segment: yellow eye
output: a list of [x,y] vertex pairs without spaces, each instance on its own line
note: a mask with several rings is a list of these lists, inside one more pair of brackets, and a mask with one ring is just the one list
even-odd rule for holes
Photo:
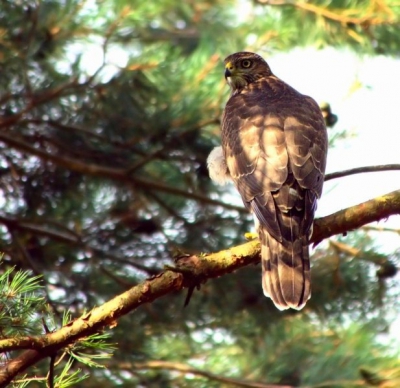
[[253,63],[249,60],[243,60],[241,64],[243,68],[249,68],[252,64]]

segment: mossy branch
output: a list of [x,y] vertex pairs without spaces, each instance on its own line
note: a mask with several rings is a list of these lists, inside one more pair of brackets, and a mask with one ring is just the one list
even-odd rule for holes
[[[219,277],[245,266],[259,262],[260,246],[257,239],[244,244],[215,253],[203,255],[190,255],[177,258],[173,270],[168,269],[119,295],[88,313],[74,320],[55,332],[33,337],[8,338],[0,341],[0,350],[4,352],[21,349],[28,349],[14,359],[9,361],[0,371],[0,387],[5,387],[17,375],[40,360],[50,356],[59,350],[89,335],[100,331],[106,327],[114,327],[119,318],[137,308],[144,303],[150,303],[156,299],[174,291],[190,288],[209,279]],[[400,190],[398,190],[316,220],[314,226],[314,233],[310,242],[316,244],[331,236],[348,232],[371,222],[385,219],[391,215],[400,214]]]

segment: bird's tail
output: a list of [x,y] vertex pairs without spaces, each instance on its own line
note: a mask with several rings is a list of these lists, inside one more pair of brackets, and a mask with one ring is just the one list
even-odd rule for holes
[[265,295],[271,298],[278,309],[283,310],[290,308],[299,309],[303,308],[307,301],[311,296],[310,281],[310,269],[309,252],[307,242],[300,239],[290,242],[284,241],[282,244],[272,237],[264,228],[259,227],[259,236],[261,243],[262,271],[262,286]]

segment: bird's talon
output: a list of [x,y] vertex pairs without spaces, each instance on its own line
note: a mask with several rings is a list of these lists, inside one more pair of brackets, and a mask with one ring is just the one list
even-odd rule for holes
[[256,233],[250,232],[246,232],[244,235],[245,239],[249,241],[254,240],[258,238],[258,234]]

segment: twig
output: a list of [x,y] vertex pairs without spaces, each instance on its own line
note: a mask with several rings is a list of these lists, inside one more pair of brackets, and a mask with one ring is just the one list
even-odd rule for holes
[[[53,127],[64,131],[71,132],[80,133],[91,138],[104,143],[111,144],[114,146],[119,148],[132,149],[132,145],[129,145],[124,142],[120,141],[113,140],[112,138],[102,135],[80,126],[76,125],[68,124],[62,124],[61,122],[54,120],[49,120],[33,118],[27,118],[19,121],[20,125],[29,124],[44,125],[48,125]],[[136,149],[135,152],[139,152]]]
[[395,233],[400,235],[400,229],[396,229],[379,226],[366,225],[362,227],[363,230],[375,232],[388,232]]
[[78,235],[74,232],[62,233],[54,230],[54,228],[51,230],[45,227],[38,225],[39,223],[43,223],[43,221],[39,221],[33,222],[28,220],[15,218],[6,216],[0,215],[0,223],[7,226],[11,230],[20,230],[30,232],[34,234],[46,237],[69,244],[78,245],[82,243],[82,241]]
[[242,213],[247,213],[243,207],[227,204],[220,201],[214,200],[199,194],[190,192],[186,190],[169,186],[159,182],[152,181],[142,178],[130,176],[129,172],[124,169],[113,168],[94,164],[90,164],[71,158],[53,154],[37,148],[33,147],[28,143],[17,138],[9,134],[4,133],[0,133],[0,141],[1,141],[19,150],[52,162],[61,167],[84,174],[106,178],[131,184],[137,187],[152,190],[160,191],[192,199],[204,204],[223,207],[227,209],[238,211]]
[[368,26],[375,25],[386,25],[398,23],[394,15],[386,13],[387,18],[379,17],[375,17],[376,13],[369,13],[369,15],[361,17],[357,17],[347,16],[344,12],[348,12],[348,9],[346,8],[343,13],[335,12],[323,7],[318,6],[313,4],[299,1],[277,0],[257,0],[257,3],[274,6],[290,6],[305,11],[332,21],[347,25],[351,24],[356,25]]
[[339,178],[356,174],[373,172],[390,171],[400,170],[400,164],[389,164],[385,165],[369,166],[355,168],[337,172],[326,174],[324,180],[325,182],[330,180]]
[[325,382],[313,385],[301,386],[298,388],[330,388],[334,386],[341,386],[345,387],[354,386],[366,387],[366,385],[365,381],[361,380],[331,380]]
[[158,157],[163,153],[168,150],[168,146],[172,144],[176,144],[177,138],[181,138],[185,136],[189,133],[191,133],[211,124],[216,124],[220,121],[216,118],[208,120],[201,122],[194,126],[184,131],[179,132],[179,134],[170,139],[163,144],[163,146],[144,157],[126,170],[130,174],[132,174],[150,161]]
[[186,364],[177,362],[160,361],[151,361],[129,364],[131,363],[126,363],[126,365],[118,365],[125,369],[125,368],[130,370],[135,369],[166,369],[175,371],[180,372],[184,374],[192,374],[204,377],[210,380],[216,381],[233,386],[245,388],[295,388],[295,387],[286,385],[266,384],[249,381],[227,377],[219,375],[209,372],[192,367]]
[[[152,181],[134,176],[131,176],[130,170],[106,167],[96,164],[88,164],[71,158],[53,154],[31,146],[32,145],[19,139],[14,136],[4,133],[0,133],[0,141],[17,149],[50,161],[61,167],[84,174],[102,177],[127,183],[134,184],[135,186],[185,197],[208,205],[221,206],[228,209],[235,210],[241,213],[248,213],[243,207],[227,204],[220,201],[214,200],[196,193],[191,193],[186,190],[169,186],[159,182]],[[361,167],[325,175],[325,181],[355,174],[367,172],[373,172],[393,170],[400,170],[400,164],[384,165]]]
[[[153,275],[155,273],[155,269],[133,262],[125,258],[114,255],[109,252],[96,247],[92,246],[84,240],[84,238],[75,232],[65,227],[63,228],[69,233],[63,233],[39,225],[45,222],[52,223],[51,221],[42,220],[42,219],[35,220],[35,222],[23,219],[13,218],[0,215],[0,224],[6,225],[10,232],[14,230],[29,232],[35,235],[47,237],[60,242],[92,251],[95,254],[110,258],[114,261],[122,262],[122,263],[127,264],[149,275]],[[40,273],[36,271],[35,273]]]

